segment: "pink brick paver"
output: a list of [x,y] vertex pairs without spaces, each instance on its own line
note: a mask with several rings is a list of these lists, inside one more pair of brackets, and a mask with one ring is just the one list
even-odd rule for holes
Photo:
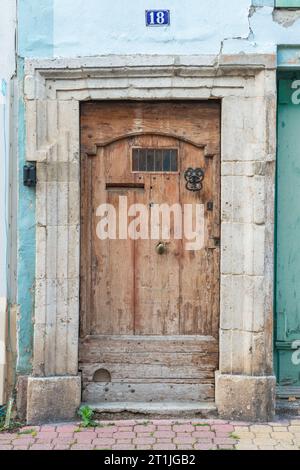
[[263,424],[212,419],[174,419],[132,420],[99,421],[95,426],[88,428],[80,427],[80,423],[70,423],[50,424],[39,426],[24,426],[17,431],[9,432],[0,432],[0,450],[102,450],[198,450],[202,451],[219,449],[224,450],[244,450],[283,449],[300,450],[300,417],[289,420],[285,419]]

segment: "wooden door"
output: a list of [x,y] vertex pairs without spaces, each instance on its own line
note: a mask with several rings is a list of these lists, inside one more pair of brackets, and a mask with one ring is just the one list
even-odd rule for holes
[[[80,364],[83,383],[83,400],[88,402],[145,401],[214,401],[214,373],[218,366],[220,210],[220,104],[215,101],[201,102],[88,102],[81,105],[81,288]],[[201,208],[203,218],[201,246],[189,246],[189,236],[185,233],[186,211],[187,206],[193,215],[193,227],[196,222],[196,207]],[[110,219],[109,238],[99,234],[99,222],[104,220],[103,204],[108,204],[116,215]],[[165,219],[151,215],[155,208],[170,210],[169,232],[157,233]],[[200,168],[201,178],[196,182],[186,170]],[[124,213],[129,214],[124,225]],[[132,211],[142,208],[141,212]]]
[[[276,274],[276,324],[275,338],[276,364],[278,384],[286,390],[281,389],[280,394],[295,395],[300,396],[300,254],[299,243],[300,221],[300,170],[299,147],[299,133],[300,111],[299,88],[300,72],[282,73],[279,78],[278,117],[278,145],[277,168],[277,201]],[[292,390],[295,386],[297,390]]]

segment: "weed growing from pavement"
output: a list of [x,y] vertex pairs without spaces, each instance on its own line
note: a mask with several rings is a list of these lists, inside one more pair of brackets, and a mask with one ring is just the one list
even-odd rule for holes
[[35,429],[24,429],[26,430],[22,430],[17,433],[20,435],[31,435],[32,437],[36,437],[37,433]]
[[80,424],[80,427],[88,428],[89,427],[93,427],[97,426],[97,423],[93,420],[94,412],[91,407],[87,406],[89,405],[83,405],[85,406],[81,406],[78,411],[78,415],[81,417],[82,421]]

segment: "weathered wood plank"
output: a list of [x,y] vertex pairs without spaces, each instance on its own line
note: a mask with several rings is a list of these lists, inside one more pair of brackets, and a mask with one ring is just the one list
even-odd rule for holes
[[111,383],[106,384],[98,383],[92,383],[85,386],[83,393],[83,401],[92,403],[101,402],[109,402],[128,401],[132,402],[139,401],[158,402],[169,401],[213,401],[214,397],[214,388],[213,384],[174,384],[157,383],[147,384],[131,383],[133,384]]
[[187,365],[175,366],[171,364],[143,364],[120,362],[122,363],[98,363],[86,366],[83,370],[90,372],[90,378],[92,379],[93,372],[98,369],[105,369],[111,374],[112,380],[119,381],[122,379],[127,380],[130,378],[188,378],[209,377],[209,378],[213,377],[214,370],[211,366],[206,369],[202,366],[192,365]]
[[218,358],[217,352],[209,353],[205,352],[199,353],[191,353],[185,352],[181,353],[173,352],[121,352],[109,352],[95,351],[94,354],[84,358],[79,358],[85,360],[89,359],[90,362],[94,363],[98,362],[114,364],[120,363],[129,364],[152,364],[183,365],[188,366],[192,364],[200,367],[202,366],[204,370],[210,367],[215,368]]
[[122,352],[127,353],[131,352],[135,353],[142,352],[153,352],[164,353],[168,352],[177,353],[181,352],[186,353],[191,353],[191,352],[208,354],[218,352],[218,340],[209,336],[184,335],[172,336],[153,336],[146,335],[141,338],[140,336],[126,335],[122,336],[118,335],[90,335],[80,339],[80,357],[85,360],[90,360],[101,353],[118,352]]

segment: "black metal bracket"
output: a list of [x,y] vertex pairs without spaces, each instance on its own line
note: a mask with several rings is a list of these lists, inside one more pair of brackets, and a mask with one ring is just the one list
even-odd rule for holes
[[195,192],[200,191],[203,187],[202,182],[204,178],[204,170],[201,168],[196,168],[194,169],[190,167],[185,171],[184,176],[187,183],[186,184],[186,189],[190,191]]
[[37,182],[36,167],[35,163],[27,163],[29,164],[25,164],[23,168],[23,182],[24,186],[31,187],[35,187]]

